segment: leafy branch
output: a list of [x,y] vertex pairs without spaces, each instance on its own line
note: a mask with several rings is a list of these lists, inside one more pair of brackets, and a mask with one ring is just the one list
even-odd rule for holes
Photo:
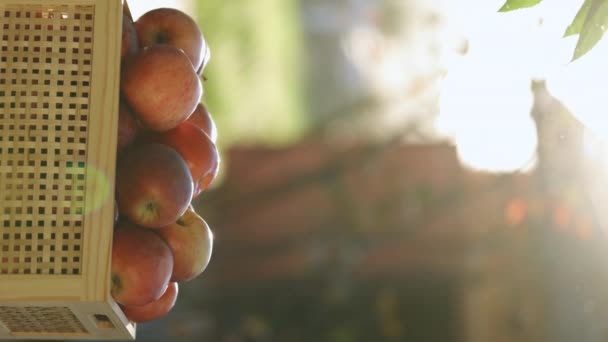
[[[605,31],[608,26],[608,0],[585,0],[583,4],[577,13],[572,22],[567,28],[563,37],[578,35],[578,41],[573,54],[572,61],[576,60],[584,55],[597,45],[603,36]],[[540,3],[543,0],[507,0],[505,4],[499,9],[499,12],[505,12],[532,7]]]

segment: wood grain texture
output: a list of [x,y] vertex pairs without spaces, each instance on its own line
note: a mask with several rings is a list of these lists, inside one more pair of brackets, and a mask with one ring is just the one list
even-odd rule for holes
[[114,209],[114,192],[118,115],[122,6],[122,0],[0,0],[0,339],[96,339],[117,340],[134,339],[136,326],[128,322],[110,295],[110,275]]

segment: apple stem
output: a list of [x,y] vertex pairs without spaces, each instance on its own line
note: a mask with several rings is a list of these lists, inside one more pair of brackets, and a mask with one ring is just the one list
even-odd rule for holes
[[122,284],[119,276],[115,274],[112,274],[111,277],[111,284],[112,284],[111,288],[111,292],[113,295],[117,293],[122,288]]
[[166,44],[169,42],[169,38],[167,34],[166,33],[162,31],[158,31],[155,35],[155,42],[158,44]]

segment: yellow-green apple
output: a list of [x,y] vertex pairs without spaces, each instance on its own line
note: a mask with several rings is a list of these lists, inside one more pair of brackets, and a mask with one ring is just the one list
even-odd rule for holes
[[171,129],[187,119],[195,109],[201,98],[203,91],[202,83],[192,66],[188,58],[182,50],[168,45],[156,45],[139,50],[133,57],[126,60],[121,73],[121,89],[123,97],[142,124],[151,130],[162,131]]
[[116,172],[116,197],[121,215],[138,225],[149,228],[159,228],[175,222],[185,211],[189,206],[193,193],[193,181],[187,164],[176,150],[165,145],[153,143],[147,144],[135,144],[124,149],[118,156]]
[[171,8],[157,8],[143,14],[135,23],[136,30],[138,35],[140,46],[145,47],[161,44],[171,45],[184,51],[190,60],[194,69],[197,71],[202,64],[208,51],[206,42],[195,20],[185,13],[177,9]]
[[186,162],[191,173],[194,184],[194,190],[193,198],[203,191],[207,189],[210,184],[217,176],[220,164],[220,156],[215,145],[210,139],[205,132],[191,123],[186,121],[173,129],[164,132],[150,134],[149,141],[160,143],[170,147],[176,150]]
[[117,147],[118,152],[134,141],[140,129],[136,118],[130,110],[123,101],[120,101],[119,108],[118,126]]
[[170,282],[167,288],[161,297],[155,301],[141,306],[120,306],[127,319],[135,323],[142,323],[152,321],[166,316],[174,306],[178,295],[178,282]]
[[137,32],[135,26],[133,22],[127,15],[123,14],[122,27],[121,53],[121,60],[133,55],[139,50],[139,46]]
[[160,235],[168,244],[174,256],[174,263],[171,281],[187,281],[193,279],[202,273],[207,266],[211,258],[213,243],[213,235],[207,223],[197,214],[191,205],[186,211],[174,224],[161,228],[157,231]]
[[211,115],[205,105],[201,103],[199,103],[194,111],[187,120],[189,122],[193,124],[203,130],[209,137],[214,144],[217,140],[217,129]]
[[114,230],[113,236],[111,270],[111,294],[115,301],[122,305],[144,305],[152,302],[161,297],[168,285],[171,276],[174,261],[172,253],[166,242],[154,231],[140,227],[126,221],[121,221]]

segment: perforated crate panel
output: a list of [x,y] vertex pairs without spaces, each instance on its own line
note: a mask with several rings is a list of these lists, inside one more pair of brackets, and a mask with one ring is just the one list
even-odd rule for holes
[[109,294],[111,241],[113,226],[113,198],[119,78],[122,0],[80,0],[76,1],[38,0],[0,0],[0,338],[19,339],[134,339],[135,326],[129,323]]

